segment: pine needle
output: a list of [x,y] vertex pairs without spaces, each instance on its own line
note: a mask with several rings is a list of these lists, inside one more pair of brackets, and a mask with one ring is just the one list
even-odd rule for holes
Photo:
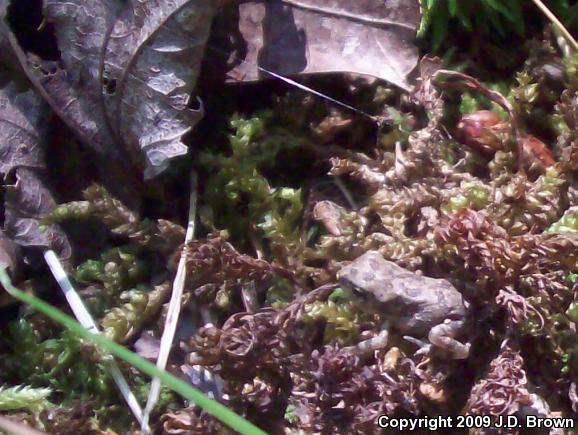
[[[79,295],[74,288],[55,253],[51,249],[44,252],[44,258],[57,282],[62,290],[70,306],[72,311],[80,324],[89,331],[95,333],[100,333],[99,329],[95,321],[87,309]],[[125,378],[116,362],[112,358],[106,360],[106,365],[109,372],[131,410],[142,427],[144,426],[143,417],[143,412],[134,394],[131,390]]]
[[[188,244],[194,237],[197,202],[197,178],[196,173],[192,170],[191,179],[191,188],[187,229],[184,243],[175,278],[173,282],[173,287],[161,341],[156,366],[161,370],[165,370],[168,359],[173,343],[180,314],[181,303],[186,277],[186,257]],[[148,434],[148,424],[150,416],[159,398],[161,386],[161,380],[156,376],[152,381],[144,413],[141,434],[145,435]]]

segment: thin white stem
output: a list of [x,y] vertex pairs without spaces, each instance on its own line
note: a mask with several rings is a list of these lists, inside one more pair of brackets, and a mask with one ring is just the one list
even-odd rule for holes
[[334,176],[333,180],[336,185],[339,189],[345,198],[349,205],[353,210],[358,210],[358,206],[353,197],[353,196],[347,188],[340,177],[337,175],[338,176]]
[[553,24],[555,27],[564,37],[576,52],[578,52],[578,43],[566,28],[559,20],[549,8],[540,0],[532,0],[536,5]]
[[[44,251],[44,258],[50,269],[53,276],[62,290],[64,295],[67,300],[72,311],[79,323],[88,330],[94,333],[100,333],[99,329],[94,319],[89,312],[79,295],[74,288],[56,254],[51,250]],[[136,418],[143,428],[143,411],[136,398],[129,386],[118,365],[112,357],[107,357],[105,361],[110,374]]]
[[[161,370],[165,370],[170,352],[172,347],[180,314],[182,297],[186,278],[186,266],[187,248],[188,244],[193,238],[195,230],[195,223],[197,204],[197,176],[193,170],[191,177],[190,208],[189,206],[188,223],[184,243],[175,278],[173,282],[173,288],[160,345],[156,366]],[[143,417],[143,423],[141,431],[142,435],[148,434],[148,424],[150,416],[159,398],[161,386],[161,382],[159,378],[155,377],[152,381]]]

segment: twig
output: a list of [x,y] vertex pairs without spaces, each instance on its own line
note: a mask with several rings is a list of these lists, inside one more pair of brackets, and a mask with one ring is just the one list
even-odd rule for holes
[[[62,290],[70,306],[72,311],[80,324],[85,328],[94,333],[100,333],[99,329],[95,321],[87,309],[79,295],[74,288],[54,251],[47,249],[44,253],[44,258],[50,269],[52,274]],[[106,357],[106,365],[109,372],[131,410],[141,425],[147,426],[143,421],[143,412],[135,396],[131,390],[117,363],[111,358]]]
[[[196,173],[192,170],[191,180],[190,204],[188,218],[188,223],[184,243],[175,278],[173,282],[173,289],[168,309],[157,360],[157,367],[161,370],[165,370],[170,352],[173,344],[176,329],[180,314],[181,302],[186,276],[186,261],[188,249],[188,243],[193,239],[195,228],[195,223],[197,204],[197,178]],[[161,380],[156,376],[152,381],[143,417],[143,423],[141,431],[142,435],[148,434],[148,424],[150,416],[159,398],[161,386]]]
[[548,7],[540,0],[532,0],[534,3],[544,14],[552,23],[555,27],[564,37],[576,52],[578,52],[578,43],[566,28]]

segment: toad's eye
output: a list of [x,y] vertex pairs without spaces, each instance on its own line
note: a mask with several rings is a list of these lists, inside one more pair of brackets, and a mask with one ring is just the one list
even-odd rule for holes
[[368,298],[368,292],[362,289],[357,286],[352,285],[350,288],[351,292],[355,298],[363,300],[367,300]]

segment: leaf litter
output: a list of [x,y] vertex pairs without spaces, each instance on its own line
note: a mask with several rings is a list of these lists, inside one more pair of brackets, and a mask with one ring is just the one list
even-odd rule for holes
[[[0,97],[0,163],[4,180],[4,211],[0,258],[21,286],[64,306],[38,262],[37,248],[56,250],[105,336],[157,358],[156,340],[162,335],[178,263],[185,265],[182,295],[172,293],[181,312],[166,369],[187,379],[269,433],[374,433],[378,417],[458,414],[572,416],[576,408],[577,302],[578,198],[575,183],[578,113],[575,57],[559,53],[553,32],[536,33],[521,50],[528,58],[518,71],[494,84],[444,65],[439,59],[423,58],[417,72],[417,48],[412,41],[420,20],[418,2],[333,2],[317,1],[227,2],[220,10],[214,2],[97,1],[92,4],[45,0],[45,24],[53,29],[61,59],[43,58],[22,45],[22,36],[5,20],[2,29],[31,84],[3,82]],[[11,313],[1,324],[0,400],[6,388],[52,389],[58,409],[15,410],[11,417],[51,433],[103,431],[127,433],[138,428],[109,382],[101,356],[87,344],[35,312],[10,303],[1,309]],[[339,269],[371,249],[409,271],[449,280],[466,300],[472,353],[466,361],[449,360],[436,353],[416,352],[415,342],[392,330],[388,345],[365,354],[351,350],[382,333],[380,315],[361,309],[336,282]],[[67,187],[47,178],[45,151],[55,123],[64,123],[81,143],[102,156],[92,163],[110,178],[93,177],[80,199],[57,205]],[[160,433],[227,433],[231,430],[202,410],[162,389],[150,426]],[[196,238],[186,241],[183,217],[190,191],[186,182],[192,169],[200,176]],[[99,227],[93,254],[78,257],[73,222],[85,232]],[[139,181],[135,202],[104,187],[121,183],[132,172]],[[120,364],[139,401],[146,401],[148,382],[128,366]],[[195,109],[193,92],[199,79],[205,102]],[[202,72],[221,66],[206,82],[220,81],[218,86],[204,84]],[[286,79],[283,86],[271,82],[269,73]],[[387,82],[352,75],[330,72],[371,75]],[[244,85],[225,85],[226,80],[245,81]],[[292,82],[301,84],[301,90],[287,89]]]
[[[268,1],[242,2],[236,11],[225,11],[217,20],[214,42],[218,49],[234,48],[226,75],[235,81],[251,81],[258,80],[263,71],[285,76],[304,74],[339,72],[348,72],[378,77],[407,90],[410,86],[408,77],[415,67],[418,59],[417,47],[412,43],[420,19],[418,1],[393,2],[389,3],[372,0],[359,2],[306,0]],[[230,31],[238,25],[238,36]],[[358,56],[363,46],[364,56]],[[240,41],[234,40],[235,35]]]

